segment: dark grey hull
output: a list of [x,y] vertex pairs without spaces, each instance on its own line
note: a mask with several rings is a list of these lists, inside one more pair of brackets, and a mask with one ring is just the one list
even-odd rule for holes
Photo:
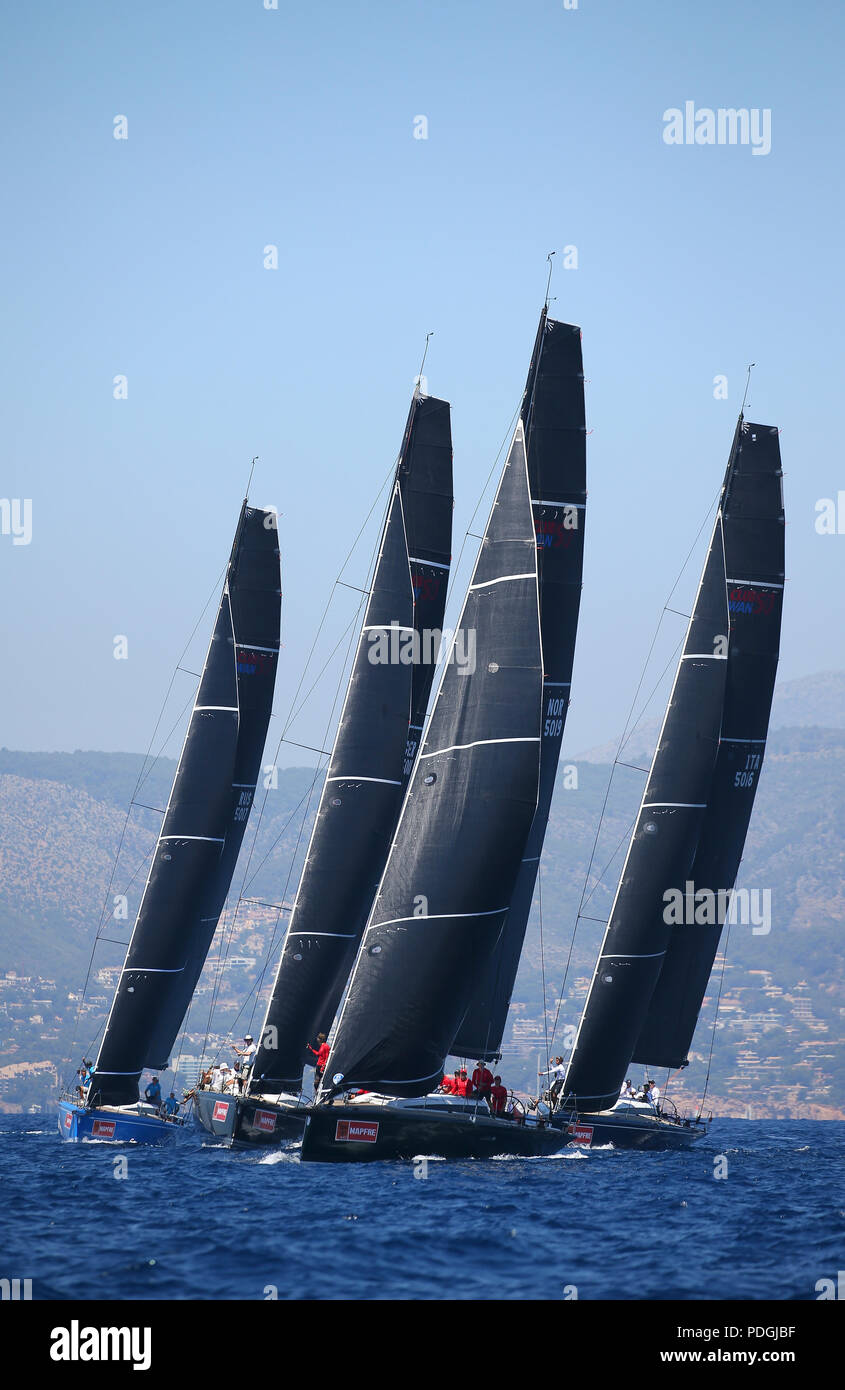
[[678,1121],[645,1112],[607,1112],[574,1114],[570,1110],[553,1114],[550,1124],[564,1134],[566,1143],[586,1147],[597,1147],[610,1144],[617,1148],[652,1150],[688,1148],[708,1131],[705,1122]]
[[265,1147],[277,1147],[283,1143],[301,1139],[310,1105],[281,1103],[211,1091],[200,1091],[195,1098],[195,1112],[200,1125],[212,1136],[226,1146]]
[[483,1114],[449,1113],[387,1105],[341,1104],[314,1106],[308,1115],[301,1151],[301,1161],[332,1162],[369,1162],[383,1160],[409,1160],[421,1155],[434,1155],[448,1159],[485,1158],[506,1154],[527,1157],[555,1153],[565,1145],[565,1138],[550,1126],[538,1126]]

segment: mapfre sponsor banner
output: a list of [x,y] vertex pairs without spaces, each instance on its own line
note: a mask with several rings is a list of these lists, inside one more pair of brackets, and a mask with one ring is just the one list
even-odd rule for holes
[[215,1102],[212,1120],[222,1122],[226,1120],[228,1113],[230,1102],[224,1101]]
[[577,1123],[568,1126],[567,1132],[576,1143],[591,1144],[594,1130],[594,1126]]
[[105,1138],[113,1138],[115,1130],[115,1122],[111,1120],[101,1120],[95,1119],[93,1122],[92,1133],[94,1137]]
[[264,1132],[270,1133],[274,1131],[276,1124],[276,1113],[264,1110],[256,1110],[254,1116],[254,1122],[256,1127]]
[[372,1122],[349,1120],[339,1120],[336,1125],[335,1140],[342,1142],[361,1142],[376,1143],[379,1127],[379,1122]]

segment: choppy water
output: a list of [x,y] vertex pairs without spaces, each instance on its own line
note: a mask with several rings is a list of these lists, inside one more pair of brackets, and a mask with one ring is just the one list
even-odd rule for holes
[[[235,1152],[204,1145],[205,1135],[191,1130],[171,1149],[61,1143],[53,1115],[0,1118],[0,1180],[4,1199],[0,1238],[0,1277],[32,1278],[34,1298],[265,1298],[273,1286],[279,1298],[563,1298],[566,1285],[576,1285],[580,1299],[740,1298],[815,1299],[815,1282],[845,1267],[845,1123],[715,1121],[708,1136],[688,1152],[645,1154],[614,1150],[570,1151],[553,1158],[427,1163],[427,1178],[415,1178],[412,1164],[389,1163],[348,1167],[299,1164],[297,1151]],[[128,1177],[116,1179],[114,1159],[128,1154]],[[716,1156],[727,1157],[728,1178],[714,1178]]]

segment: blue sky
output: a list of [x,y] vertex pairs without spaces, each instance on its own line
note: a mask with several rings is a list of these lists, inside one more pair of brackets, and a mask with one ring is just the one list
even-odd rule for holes
[[[576,11],[549,0],[508,3],[349,4],[173,3],[20,4],[6,5],[2,27],[3,235],[0,496],[32,499],[32,543],[1,535],[2,745],[35,749],[144,749],[173,666],[224,564],[251,456],[259,455],[252,498],[279,506],[284,570],[284,656],[277,708],[287,707],[340,563],[395,457],[426,332],[434,330],[426,370],[430,390],[453,402],[456,554],[522,390],[551,248],[578,247],[578,269],[555,271],[553,314],[582,326],[590,435],[585,591],[566,747],[572,754],[621,728],[659,611],[720,483],[749,361],[755,361],[749,417],[781,426],[788,519],[788,574],[781,679],[845,665],[842,583],[845,537],[816,535],[814,503],[845,488],[842,448],[842,6],[829,4],[580,0]],[[669,147],[662,141],[663,112],[691,100],[699,107],[770,108],[773,150],[762,158],[747,147]],[[326,630],[328,651],[354,613],[354,595],[337,594]],[[317,700],[291,736],[316,742],[328,710]],[[372,524],[345,575],[355,583],[365,576]],[[128,636],[129,660],[113,660],[114,635]],[[728,375],[728,400],[713,399],[713,378]],[[128,399],[112,399],[115,375],[128,377]],[[278,246],[279,269],[262,267],[267,244]],[[113,139],[115,116],[127,116],[128,140]],[[412,138],[418,115],[428,118],[428,139]]]

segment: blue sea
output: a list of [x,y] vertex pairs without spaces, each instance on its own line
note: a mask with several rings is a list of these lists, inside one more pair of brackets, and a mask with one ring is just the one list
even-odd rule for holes
[[[3,1195],[1,1276],[33,1280],[33,1299],[544,1299],[608,1299],[816,1299],[816,1282],[845,1268],[845,1123],[715,1120],[708,1135],[689,1152],[651,1154],[617,1150],[569,1150],[550,1158],[331,1166],[300,1164],[296,1148],[258,1154],[213,1148],[204,1132],[187,1130],[172,1149],[62,1143],[53,1114],[0,1118],[0,1179]],[[127,1155],[126,1178],[116,1178],[118,1156]]]

